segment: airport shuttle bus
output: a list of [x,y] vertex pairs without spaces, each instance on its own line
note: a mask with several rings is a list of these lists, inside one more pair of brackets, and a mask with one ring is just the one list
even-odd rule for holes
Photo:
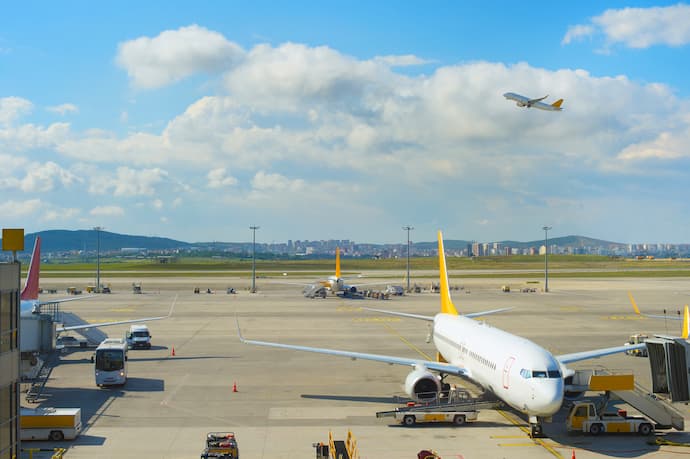
[[116,339],[108,338],[101,343],[96,350],[95,355],[95,380],[98,387],[109,385],[125,385],[127,377],[127,342],[123,339]]

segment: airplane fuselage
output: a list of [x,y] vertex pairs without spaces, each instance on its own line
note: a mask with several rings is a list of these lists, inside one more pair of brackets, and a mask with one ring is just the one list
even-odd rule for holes
[[440,313],[434,317],[433,338],[436,348],[448,363],[467,369],[471,379],[492,392],[502,400],[514,408],[531,416],[549,417],[560,409],[564,395],[564,383],[559,363],[552,354],[531,341],[466,317]]

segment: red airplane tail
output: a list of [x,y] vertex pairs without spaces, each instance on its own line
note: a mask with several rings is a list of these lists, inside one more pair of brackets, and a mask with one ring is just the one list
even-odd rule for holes
[[38,298],[39,283],[40,263],[40,247],[41,243],[40,236],[37,235],[27,275],[25,286],[21,293],[20,298],[22,301],[27,300],[37,300]]

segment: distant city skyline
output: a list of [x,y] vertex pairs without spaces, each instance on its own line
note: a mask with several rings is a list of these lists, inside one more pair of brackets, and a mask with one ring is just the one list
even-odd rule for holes
[[[402,227],[412,225],[412,240],[433,240],[436,230],[474,240],[539,240],[544,225],[553,227],[553,234],[585,234],[606,240],[626,242],[683,243],[690,225],[690,149],[690,4],[664,1],[636,9],[620,2],[527,3],[439,1],[431,4],[399,2],[210,2],[200,3],[152,1],[98,4],[79,0],[62,3],[8,2],[0,16],[0,210],[4,226],[27,229],[103,227],[110,231],[157,235],[183,240],[240,240],[252,237],[248,226],[257,225],[256,241],[345,238],[384,244],[407,239]],[[519,107],[502,96],[508,91],[551,101],[564,98],[561,113]]]

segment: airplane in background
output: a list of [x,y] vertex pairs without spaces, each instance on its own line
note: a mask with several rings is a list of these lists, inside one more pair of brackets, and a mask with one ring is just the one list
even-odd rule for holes
[[548,95],[543,97],[534,99],[530,99],[526,97],[512,92],[504,93],[504,96],[506,99],[515,101],[518,107],[523,107],[530,108],[532,107],[548,111],[560,111],[562,110],[561,106],[563,102],[563,99],[560,99],[555,102],[551,104],[541,102],[548,97]]
[[[41,241],[40,236],[37,236],[35,242],[25,284],[20,296],[20,318],[28,318],[41,313],[41,307],[50,304],[57,304],[65,302],[84,299],[93,297],[94,295],[79,297],[59,299],[55,299],[44,301],[38,300],[39,290],[40,262],[40,251]],[[158,320],[164,319],[170,317],[174,309],[175,301],[174,301],[167,316],[151,317],[112,322],[96,323],[84,323],[68,325],[64,324],[57,326],[55,330],[57,334],[68,331],[76,331],[109,326]]]
[[441,304],[440,312],[433,316],[429,316],[366,308],[371,311],[432,322],[432,338],[438,353],[437,361],[415,358],[399,357],[244,339],[236,318],[239,338],[242,343],[375,361],[406,366],[414,368],[406,378],[404,386],[407,394],[417,401],[435,401],[443,387],[444,376],[451,375],[468,378],[494,394],[507,404],[528,416],[533,437],[543,436],[542,422],[557,412],[564,401],[567,379],[574,375],[575,371],[567,368],[566,364],[631,350],[644,348],[645,344],[613,347],[556,356],[530,340],[504,331],[473,319],[509,309],[505,308],[460,315],[453,303],[450,294],[442,234],[439,230],[438,236],[439,271]]
[[354,295],[358,292],[357,288],[370,285],[381,285],[382,282],[349,284],[346,279],[342,278],[341,274],[340,259],[340,249],[336,247],[335,273],[324,280],[320,280],[310,284],[302,284],[288,283],[291,285],[300,285],[304,287],[303,292],[304,296],[310,298],[321,297],[325,297],[328,293],[345,297]]
[[[687,303],[684,307],[684,312],[681,317],[679,310],[677,315],[666,315],[642,313],[639,308],[632,294],[628,292],[629,299],[637,316],[658,319],[667,319],[671,320],[682,321],[681,337],[687,340],[690,335],[690,311]],[[661,336],[657,334],[656,336]]]

